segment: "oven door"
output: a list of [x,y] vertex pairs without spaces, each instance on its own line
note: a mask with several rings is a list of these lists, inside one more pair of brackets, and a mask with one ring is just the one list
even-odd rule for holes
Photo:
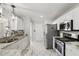
[[65,56],[65,43],[61,41],[57,40],[55,40],[55,49],[58,54],[62,56]]

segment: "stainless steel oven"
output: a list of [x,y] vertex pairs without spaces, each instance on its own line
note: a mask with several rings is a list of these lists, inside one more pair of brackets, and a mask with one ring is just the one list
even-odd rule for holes
[[[79,40],[79,35],[71,34],[67,33],[63,33],[63,37],[61,38],[62,37],[58,38],[56,36],[54,40],[55,44],[54,42],[54,48],[59,55],[65,56],[67,53],[66,54],[67,50],[66,51],[67,47],[66,46],[68,42],[75,42],[79,41],[78,38]],[[73,38],[73,36],[74,36],[74,37]]]
[[62,56],[65,56],[65,43],[59,40],[55,40],[55,49],[58,54]]

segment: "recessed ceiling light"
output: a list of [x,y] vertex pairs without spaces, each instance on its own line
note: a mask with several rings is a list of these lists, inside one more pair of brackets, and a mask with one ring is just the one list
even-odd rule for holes
[[39,16],[42,18],[43,18],[43,16]]

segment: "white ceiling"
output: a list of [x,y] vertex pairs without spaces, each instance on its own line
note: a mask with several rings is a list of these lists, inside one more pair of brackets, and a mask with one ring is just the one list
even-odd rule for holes
[[[45,16],[42,18],[47,18],[48,20],[52,20],[52,21],[59,17],[65,13],[69,11],[78,4],[72,3],[9,3],[11,4],[7,3],[10,5],[12,5],[12,4],[16,6],[15,10],[15,14],[21,17],[22,17],[26,18],[27,16],[31,17],[34,22],[38,22],[44,21],[39,19],[41,19],[40,16]],[[40,20],[41,21],[39,21],[39,20]]]

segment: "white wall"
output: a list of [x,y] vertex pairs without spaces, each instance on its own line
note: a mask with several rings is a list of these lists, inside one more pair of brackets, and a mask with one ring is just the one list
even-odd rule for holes
[[24,19],[23,24],[24,22],[24,30],[25,34],[30,34],[30,18],[28,17],[24,18],[22,19]]
[[32,41],[33,37],[33,24],[34,23],[30,22],[30,38]]
[[17,22],[17,29],[20,30],[24,30],[24,23],[23,25],[24,20],[18,17]]
[[79,30],[79,7],[76,7],[76,8],[67,13],[54,21],[53,24],[56,23],[58,24],[58,30],[59,28],[59,24],[67,20],[72,20],[73,18],[73,29],[78,30]]
[[17,30],[17,17],[14,17],[14,18],[10,20],[10,24],[11,30]]
[[14,16],[14,18],[10,20],[11,30],[24,30],[23,20],[24,22],[24,20],[16,16]]
[[44,40],[44,28],[43,24],[38,23],[40,24],[34,23],[33,26],[33,40],[36,40],[41,41],[39,40]]

